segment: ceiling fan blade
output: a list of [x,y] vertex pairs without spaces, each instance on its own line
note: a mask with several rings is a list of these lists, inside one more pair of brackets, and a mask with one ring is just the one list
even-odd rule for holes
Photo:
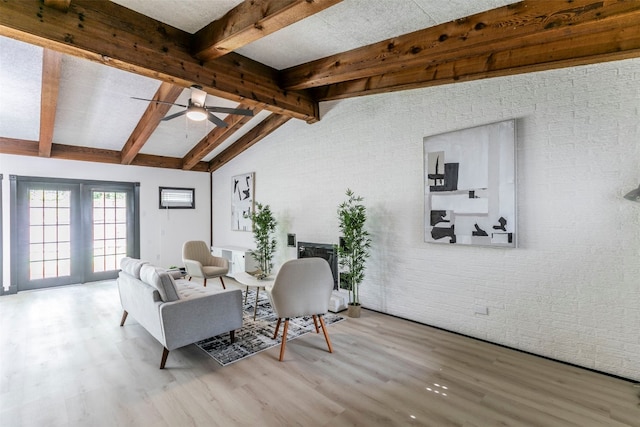
[[254,114],[255,113],[251,110],[247,109],[239,109],[220,107],[205,107],[206,110],[210,112],[224,113],[231,114],[249,116],[253,116]]
[[220,119],[216,116],[210,112],[209,111],[208,117],[209,121],[210,121],[219,127],[223,127],[223,128],[228,126],[228,124],[224,121]]
[[186,114],[188,110],[184,110],[177,113],[164,117],[161,121],[167,121],[181,116]]
[[141,98],[135,97],[130,97],[133,99],[151,102],[178,106],[186,108],[187,106],[185,105],[179,104],[163,101],[148,99]]
[[199,106],[204,106],[205,104],[207,93],[198,87],[196,86],[191,86],[191,102]]

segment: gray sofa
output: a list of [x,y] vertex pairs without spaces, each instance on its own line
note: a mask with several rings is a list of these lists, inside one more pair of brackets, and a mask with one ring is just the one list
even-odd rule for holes
[[216,289],[212,287],[206,288],[198,283],[176,278],[164,269],[156,267],[143,261],[126,257],[121,260],[121,270],[117,281],[122,306],[124,310],[120,327],[123,326],[129,314],[164,346],[160,369],[164,368],[169,351],[207,338],[230,332],[230,342],[234,342],[234,330],[242,328],[242,291],[238,289]]

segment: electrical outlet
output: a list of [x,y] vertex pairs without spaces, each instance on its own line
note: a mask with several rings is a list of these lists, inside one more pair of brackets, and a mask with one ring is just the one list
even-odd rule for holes
[[484,315],[488,315],[488,307],[484,306],[475,306],[474,311],[475,314]]

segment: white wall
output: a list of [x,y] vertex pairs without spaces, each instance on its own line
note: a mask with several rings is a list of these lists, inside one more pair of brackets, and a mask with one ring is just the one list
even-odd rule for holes
[[[140,182],[140,257],[160,266],[182,265],[181,251],[183,242],[187,240],[203,240],[208,242],[210,237],[210,182],[208,173],[133,166],[127,166],[10,155],[0,154],[0,171],[3,175],[3,245],[4,287],[8,288],[10,281],[10,244],[9,175],[130,182]],[[167,210],[159,210],[158,191],[159,186],[195,188],[196,210],[179,209]]]
[[[286,247],[286,232],[297,233],[297,240],[338,243],[337,207],[348,187],[364,197],[369,210],[373,247],[360,297],[366,307],[628,378],[640,379],[640,205],[624,200],[621,196],[637,186],[640,178],[640,59],[357,98],[324,104],[322,121],[312,125],[294,120],[213,174],[214,244],[254,247],[251,233],[230,231],[230,187],[233,174],[256,172],[256,200],[271,206],[280,224],[278,262],[295,257],[295,250]],[[517,119],[517,140],[519,249],[497,249],[426,244],[423,240],[423,137],[512,118]],[[473,314],[476,306],[489,307],[489,316]]]

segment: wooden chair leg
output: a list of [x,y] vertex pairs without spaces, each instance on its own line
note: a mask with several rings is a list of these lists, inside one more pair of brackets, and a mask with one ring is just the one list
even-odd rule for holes
[[193,276],[188,276],[188,281],[191,281],[192,277]]
[[223,289],[226,289],[225,282],[224,284],[223,277],[221,276],[219,276]]
[[162,358],[161,360],[160,369],[164,369],[169,352],[169,350],[165,347],[163,350]]
[[317,320],[317,316],[315,315],[311,316],[313,317],[314,324],[316,332],[317,333],[319,333],[318,323]]
[[245,294],[245,298],[244,302],[245,306],[247,304],[247,300],[248,296],[249,286],[246,286]]
[[287,317],[285,320],[283,333],[281,347],[280,352],[279,361],[282,361],[284,357],[286,345],[287,335],[289,320]]
[[319,316],[319,317],[322,328],[324,335],[326,341],[329,349],[330,354],[331,353],[333,353],[332,345],[327,331],[326,328],[326,326],[322,315]]
[[275,327],[273,338],[274,339],[276,339],[278,334],[281,322],[281,318],[278,318],[277,323]]
[[207,281],[207,279],[205,278],[203,278],[204,283],[204,287],[206,287]]
[[258,304],[259,292],[260,287],[256,287],[256,297],[254,307],[254,314],[253,318],[255,322],[255,320],[257,315],[257,308]]
[[231,330],[230,333],[230,342],[232,345],[235,341],[235,330]]
[[123,314],[121,320],[120,326],[122,327],[124,325],[126,318],[127,320],[128,313],[125,309],[123,312]]

